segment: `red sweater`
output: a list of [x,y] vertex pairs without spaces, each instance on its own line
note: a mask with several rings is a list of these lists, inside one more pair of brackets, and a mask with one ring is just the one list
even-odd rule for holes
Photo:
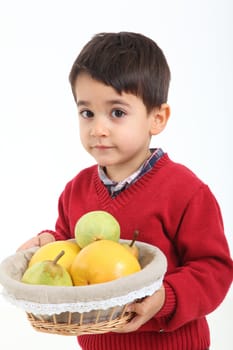
[[154,350],[203,350],[208,348],[210,343],[209,331],[205,316],[216,308],[223,300],[232,282],[233,266],[224,232],[220,209],[210,189],[187,168],[171,161],[166,153],[149,172],[113,199],[99,178],[96,165],[83,170],[71,181],[67,184],[59,200],[59,214],[54,235],[57,240],[74,238],[74,227],[77,219],[85,213],[92,210],[105,210],[114,215],[121,225],[121,238],[131,239],[134,230],[138,229],[140,233],[139,240],[158,246],[166,255],[168,262],[168,269],[164,282],[166,293],[164,308],[136,332],[124,334],[112,333],[100,335],[84,335],[77,338],[83,350]]

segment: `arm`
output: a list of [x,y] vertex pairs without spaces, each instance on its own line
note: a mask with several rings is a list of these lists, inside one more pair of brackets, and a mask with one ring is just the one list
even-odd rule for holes
[[167,289],[175,294],[176,302],[175,312],[171,315],[167,325],[168,329],[175,329],[190,321],[203,317],[216,309],[223,300],[232,282],[233,272],[233,264],[224,232],[223,224],[219,205],[208,187],[203,185],[195,194],[191,199],[186,208],[177,233],[174,239],[174,243],[180,258],[180,265],[168,274],[165,279],[167,285]]
[[159,330],[172,331],[193,320],[204,317],[215,309],[223,300],[232,282],[233,270],[233,265],[228,246],[224,233],[221,215],[218,204],[212,194],[206,186],[202,186],[195,194],[186,207],[176,235],[172,239],[180,261],[179,266],[170,268],[164,279],[164,284],[163,288],[144,300],[140,303],[134,303],[128,308],[138,315],[121,331],[128,332],[133,331],[137,329],[150,319],[152,320],[151,325],[155,330]]

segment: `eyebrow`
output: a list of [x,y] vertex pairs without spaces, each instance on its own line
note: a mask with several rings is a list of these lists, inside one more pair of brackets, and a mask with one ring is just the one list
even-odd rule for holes
[[[112,99],[114,100],[110,100],[106,101],[107,106],[108,105],[112,105],[117,104],[123,105],[127,107],[130,107],[130,105],[124,101],[123,101],[120,99]],[[82,100],[78,100],[80,101],[77,101],[77,106],[89,106],[92,104],[88,101]]]
[[113,100],[106,101],[108,102],[106,103],[110,105],[114,104],[118,104],[123,105],[127,107],[130,107],[130,105],[126,102],[120,99],[115,99]]
[[87,101],[82,100],[78,101],[77,102],[77,106],[88,106],[91,104]]

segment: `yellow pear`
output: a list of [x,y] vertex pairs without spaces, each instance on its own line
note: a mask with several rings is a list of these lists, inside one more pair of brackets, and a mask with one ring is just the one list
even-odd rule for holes
[[138,259],[139,257],[139,250],[136,244],[135,243],[137,238],[139,234],[139,231],[137,230],[135,230],[133,234],[133,238],[131,242],[129,243],[131,244],[126,243],[122,243],[123,246],[132,254]]

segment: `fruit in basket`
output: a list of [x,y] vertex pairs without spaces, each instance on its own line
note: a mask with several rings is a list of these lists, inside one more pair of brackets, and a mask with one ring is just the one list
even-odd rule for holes
[[77,243],[75,241],[61,240],[62,241],[57,241],[49,243],[41,247],[35,252],[30,261],[28,266],[30,267],[31,266],[38,262],[46,260],[53,260],[55,256],[57,256],[61,250],[64,250],[65,254],[60,258],[58,264],[64,267],[69,271],[72,262],[81,249]]
[[67,270],[56,262],[66,253],[62,250],[55,258],[54,260],[47,260],[38,262],[27,268],[22,277],[21,281],[24,283],[38,285],[62,286],[71,286],[73,285],[71,277]]
[[129,244],[127,243],[122,243],[122,245],[138,259],[139,257],[139,250],[136,244],[135,243],[137,238],[139,234],[139,231],[137,230],[135,230],[133,234],[133,238],[132,240]]
[[93,242],[83,248],[73,261],[70,271],[73,282],[76,286],[100,283],[108,282],[133,273],[140,271],[141,269],[139,262],[128,250],[123,247],[121,243],[108,240],[98,240],[100,241]]
[[79,218],[75,226],[75,237],[78,245],[82,248],[93,242],[98,240],[105,239],[114,241],[118,242],[120,237],[120,226],[118,222],[114,216],[107,212],[100,210],[95,211],[91,211],[85,214]]

